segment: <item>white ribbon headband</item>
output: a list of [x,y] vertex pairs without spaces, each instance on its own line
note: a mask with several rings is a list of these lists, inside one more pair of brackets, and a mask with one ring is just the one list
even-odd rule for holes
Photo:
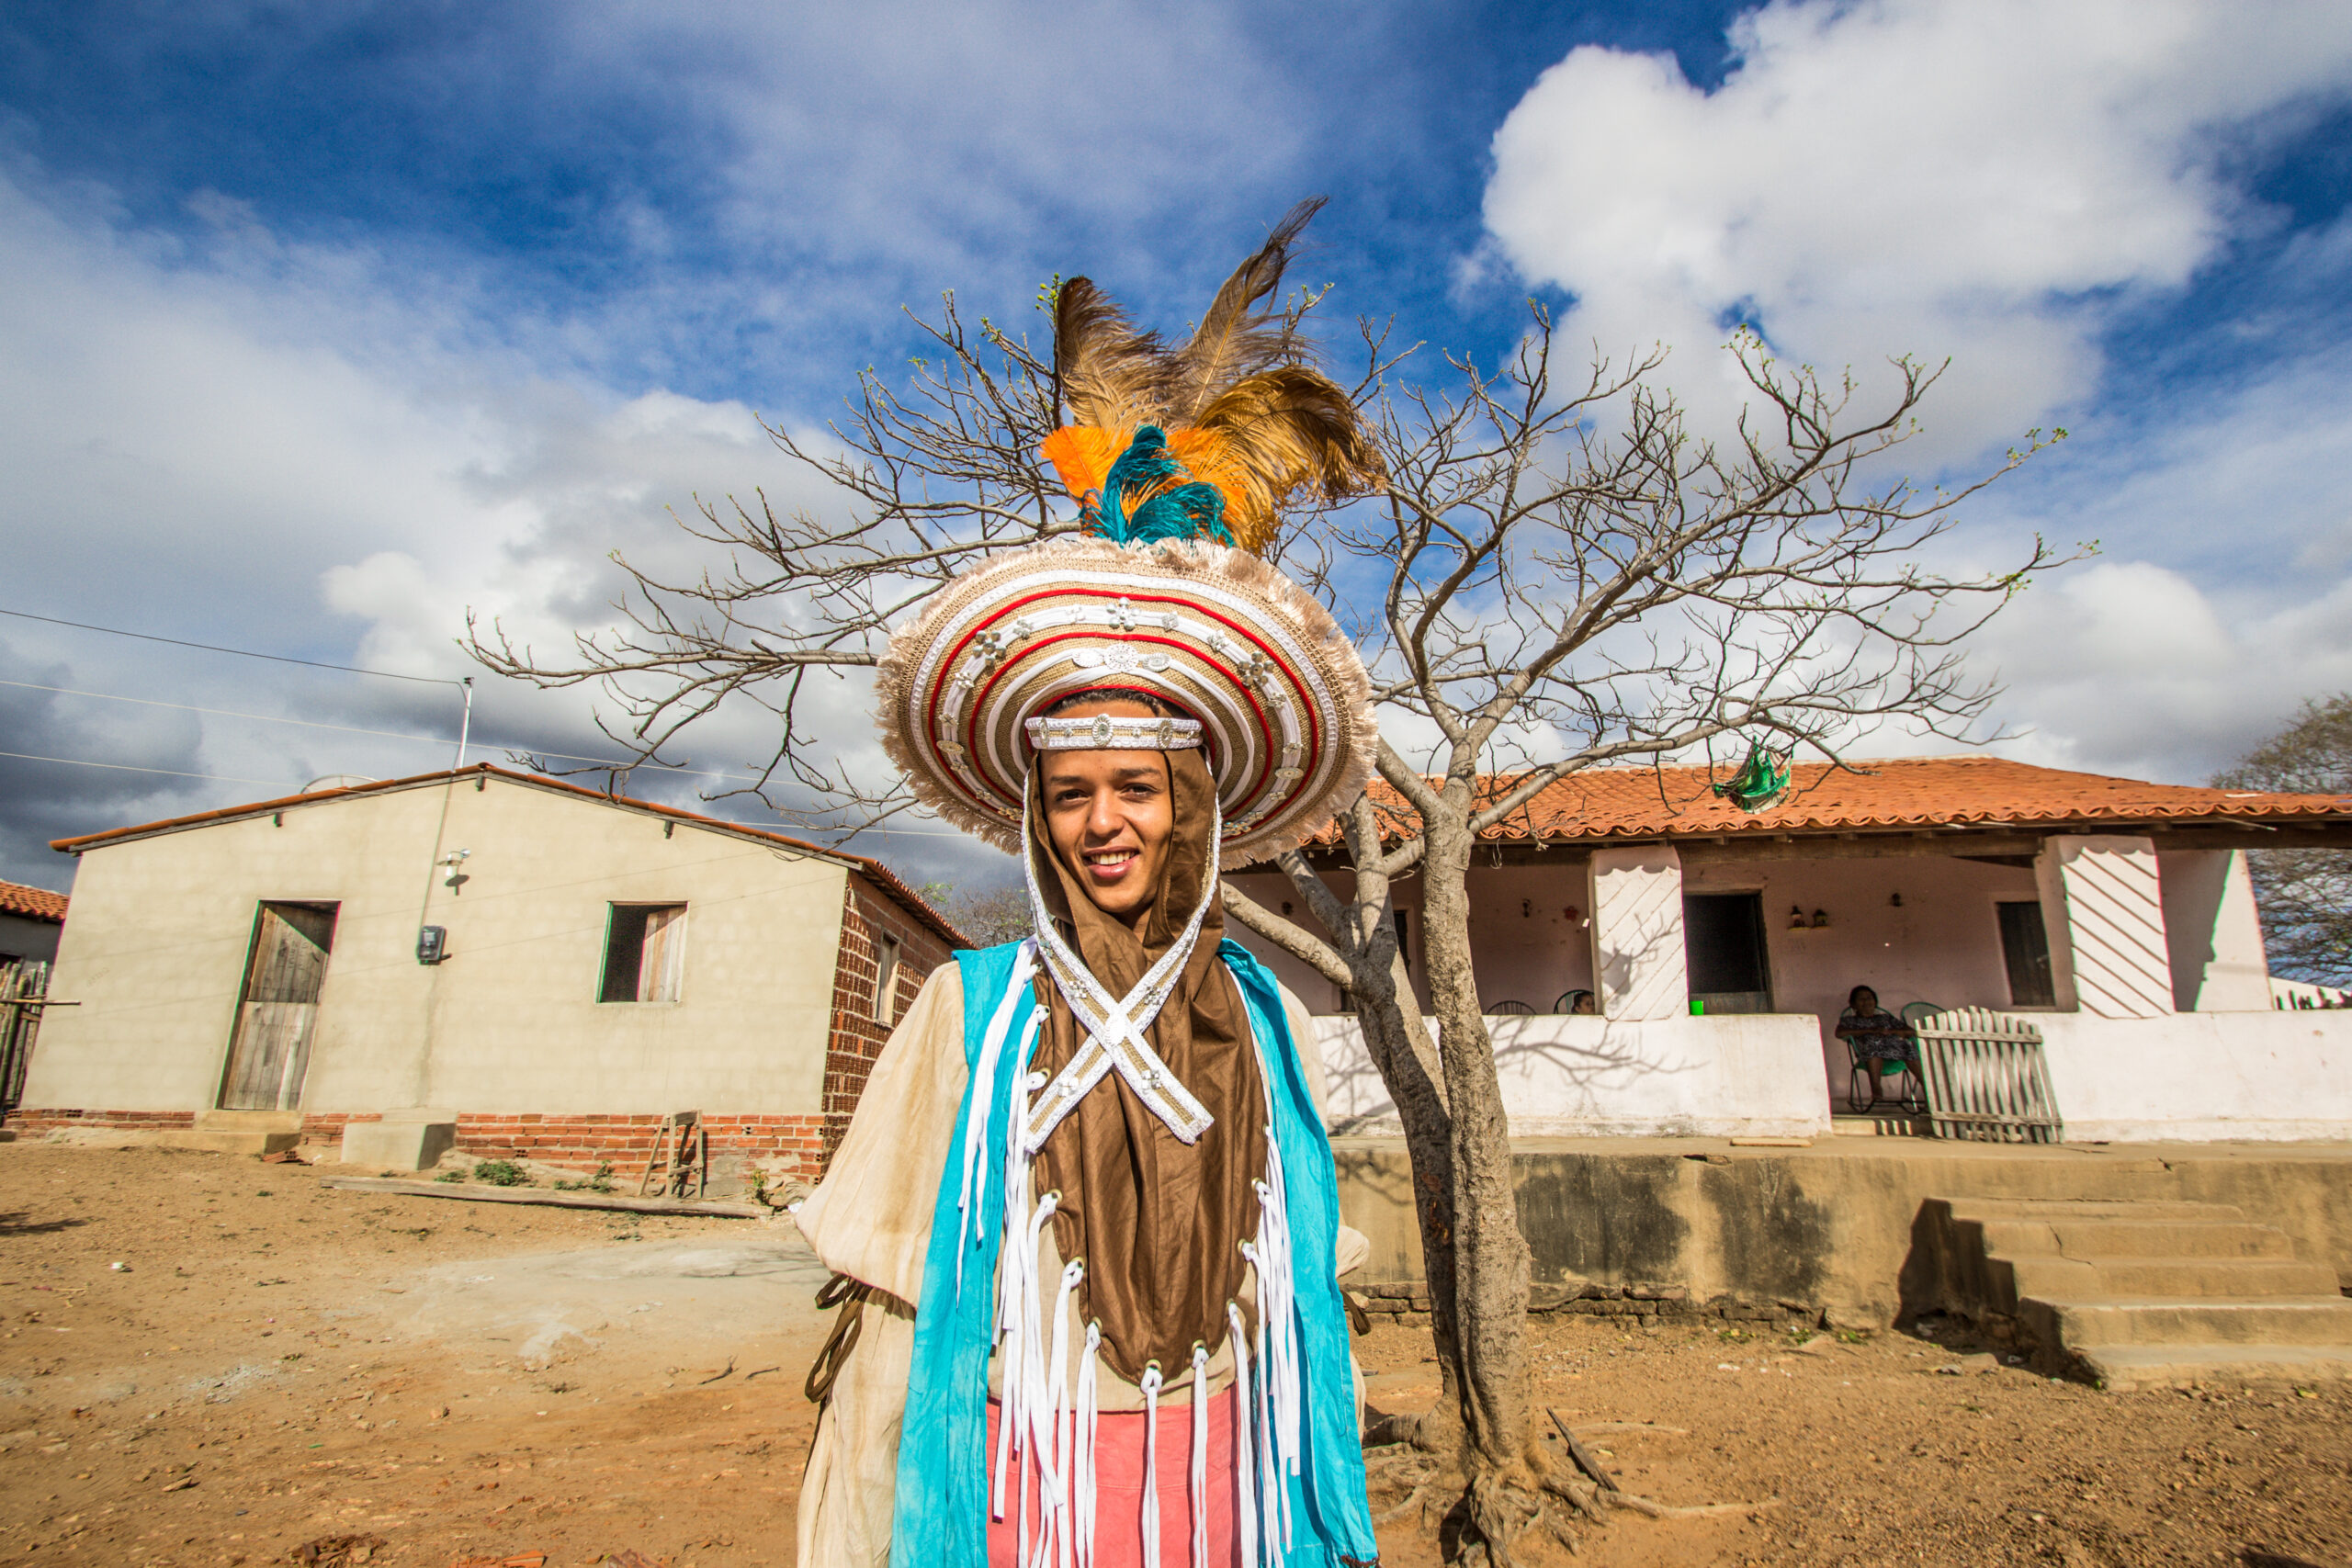
[[1039,751],[1091,750],[1172,750],[1201,747],[1203,728],[1201,721],[1170,717],[1125,717],[1103,715],[1091,716],[1031,717],[1024,722],[1031,747]]

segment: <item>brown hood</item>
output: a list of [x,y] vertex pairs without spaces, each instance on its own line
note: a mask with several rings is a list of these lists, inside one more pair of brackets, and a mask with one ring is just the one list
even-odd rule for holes
[[[1104,1355],[1132,1382],[1155,1359],[1171,1380],[1188,1367],[1194,1343],[1216,1348],[1225,1337],[1225,1308],[1239,1291],[1247,1267],[1238,1248],[1257,1230],[1254,1188],[1266,1159],[1264,1095],[1241,999],[1216,950],[1223,935],[1221,901],[1210,882],[1212,783],[1199,750],[1168,751],[1175,829],[1152,907],[1136,931],[1096,908],[1051,845],[1033,763],[1027,805],[1037,885],[1063,937],[1113,997],[1125,997],[1180,936],[1201,897],[1210,899],[1198,941],[1178,985],[1146,1033],[1153,1049],[1215,1119],[1195,1145],[1179,1142],[1113,1071],[1063,1120],[1040,1150],[1035,1190],[1061,1192],[1053,1224],[1061,1257],[1084,1259],[1083,1311],[1102,1325]],[[1040,998],[1050,1010],[1032,1065],[1051,1077],[1073,1057],[1085,1036],[1049,976],[1039,976]]]

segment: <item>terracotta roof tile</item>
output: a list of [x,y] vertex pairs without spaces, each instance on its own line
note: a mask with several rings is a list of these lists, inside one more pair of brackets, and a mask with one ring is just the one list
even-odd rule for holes
[[67,896],[32,886],[0,881],[0,913],[23,917],[51,923],[63,923],[69,903]]
[[[2220,819],[2352,823],[2352,795],[2266,794],[2157,784],[2041,767],[1987,755],[1856,761],[1851,772],[1821,762],[1795,766],[1791,792],[1779,805],[1759,813],[1746,813],[1713,793],[1711,784],[1728,780],[1732,771],[1693,767],[1593,769],[1559,780],[1540,792],[1519,814],[1480,833],[1484,840],[1591,840],[2008,825],[2038,827]],[[1413,815],[1385,784],[1375,786],[1383,807],[1408,824]],[[1481,795],[1490,797],[1507,787],[1510,774],[1481,779]],[[1337,842],[1335,828],[1321,841]]]

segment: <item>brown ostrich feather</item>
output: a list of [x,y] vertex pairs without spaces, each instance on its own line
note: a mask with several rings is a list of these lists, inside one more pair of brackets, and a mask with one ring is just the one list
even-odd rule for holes
[[1308,365],[1308,350],[1275,301],[1300,234],[1328,199],[1317,196],[1299,202],[1225,281],[1189,342],[1173,351],[1156,333],[1138,332],[1116,304],[1089,279],[1076,276],[1062,286],[1056,303],[1056,375],[1073,423],[1046,445],[1075,495],[1094,487],[1139,424],[1158,423],[1168,431],[1171,448],[1195,478],[1215,484],[1227,498],[1227,525],[1243,549],[1261,551],[1278,532],[1282,507],[1308,486],[1329,502],[1378,489],[1385,477],[1375,445],[1345,390]]
[[1377,489],[1385,475],[1377,449],[1345,390],[1319,373],[1304,366],[1287,365],[1254,373],[1227,387],[1203,410],[1193,428],[1198,435],[1180,447],[1197,476],[1217,484],[1228,498],[1227,521],[1238,545],[1255,553],[1263,549],[1278,529],[1281,511],[1299,489],[1312,487],[1326,501],[1336,502]]
[[1267,301],[1276,299],[1297,237],[1329,199],[1318,195],[1298,202],[1271,233],[1262,246],[1238,266],[1219,288],[1193,338],[1175,355],[1168,413],[1173,424],[1197,423],[1204,411],[1223,390],[1247,376],[1300,360],[1303,351],[1291,322],[1280,310],[1266,309]]
[[1056,299],[1056,373],[1061,398],[1079,424],[1113,429],[1129,428],[1161,419],[1171,373],[1171,357],[1157,333],[1136,332],[1119,307],[1087,278],[1080,276],[1062,284]]

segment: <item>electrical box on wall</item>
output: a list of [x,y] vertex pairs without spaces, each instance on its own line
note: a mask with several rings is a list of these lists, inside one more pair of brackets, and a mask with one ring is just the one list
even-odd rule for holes
[[447,933],[445,926],[426,925],[420,928],[416,947],[417,961],[422,964],[432,965],[439,964],[446,958]]

